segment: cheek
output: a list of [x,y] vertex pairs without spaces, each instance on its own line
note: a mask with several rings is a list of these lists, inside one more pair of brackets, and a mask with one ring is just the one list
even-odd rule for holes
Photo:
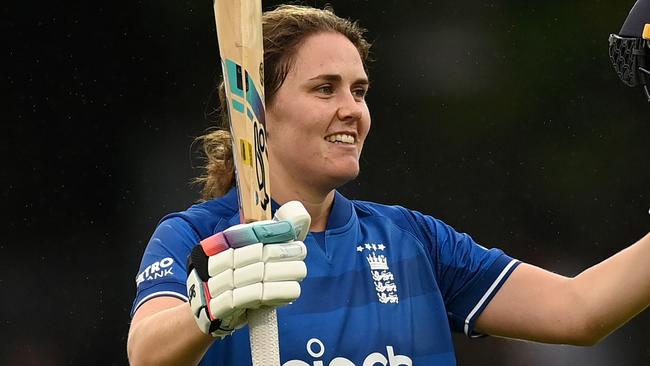
[[294,129],[298,127],[305,116],[305,110],[301,108],[301,104],[295,100],[291,101],[287,101],[281,96],[276,96],[276,98],[272,104],[267,108],[266,113],[267,128],[270,132],[279,134],[284,133],[290,133]]
[[276,121],[277,119],[275,111],[275,108],[271,108],[267,106],[265,112],[265,127],[267,134],[267,135],[271,135],[275,133],[275,129],[277,125]]
[[371,119],[369,111],[366,106],[366,109],[364,113],[364,118],[363,116],[362,121],[361,133],[363,136],[364,141],[370,131],[371,125]]
[[287,133],[292,133],[288,126],[290,121],[287,115],[281,105],[274,104],[273,108],[267,108],[266,113],[266,129],[268,137],[270,143],[280,142]]

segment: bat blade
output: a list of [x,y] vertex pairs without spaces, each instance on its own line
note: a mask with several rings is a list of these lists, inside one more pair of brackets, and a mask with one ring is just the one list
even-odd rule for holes
[[[233,138],[233,153],[239,197],[240,214],[242,223],[271,219],[268,154],[266,146],[265,114],[263,80],[263,45],[261,15],[261,0],[215,0],[214,6],[222,68],[226,94],[231,134]],[[254,366],[280,366],[280,361],[276,311],[272,309],[260,309],[248,312],[252,361]]]
[[217,0],[214,5],[221,61],[224,79],[231,133],[233,137],[233,153],[240,198],[240,210],[243,222],[259,221],[271,218],[271,208],[269,182],[268,153],[266,147],[265,113],[263,81],[263,44],[261,24],[261,0]]

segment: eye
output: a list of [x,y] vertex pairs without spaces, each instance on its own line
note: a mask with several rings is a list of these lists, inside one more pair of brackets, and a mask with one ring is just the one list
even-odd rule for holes
[[325,84],[327,85],[322,85],[316,88],[316,91],[321,94],[328,95],[334,94],[333,93],[334,91],[332,86],[329,84]]
[[361,87],[359,87],[354,89],[353,88],[352,92],[355,97],[360,99],[363,100],[367,94],[367,88]]

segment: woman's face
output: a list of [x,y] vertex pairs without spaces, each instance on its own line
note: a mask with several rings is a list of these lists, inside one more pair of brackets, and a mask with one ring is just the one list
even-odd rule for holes
[[318,189],[331,190],[355,178],[359,172],[359,159],[365,139],[370,129],[371,118],[364,98],[368,88],[368,80],[359,53],[353,44],[341,33],[317,33],[304,39],[294,56],[294,63],[266,111],[270,166],[272,175],[295,182],[299,181]]

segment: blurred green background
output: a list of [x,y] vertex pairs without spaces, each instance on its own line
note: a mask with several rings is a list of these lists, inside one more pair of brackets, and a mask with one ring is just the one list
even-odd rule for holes
[[[354,198],[398,204],[436,216],[487,246],[497,246],[517,258],[565,275],[574,275],[637,240],[650,229],[650,107],[639,90],[626,87],[617,78],[608,60],[608,35],[618,31],[634,1],[504,1],[458,3],[425,1],[330,1],[339,15],[359,20],[369,31],[375,61],[370,68],[372,86],[368,99],[374,124],[362,158],[362,175],[341,190]],[[3,224],[0,237],[1,365],[126,365],[125,347],[135,277],[144,247],[158,220],[166,213],[184,209],[198,199],[197,189],[188,183],[199,171],[193,139],[213,124],[209,113],[215,105],[214,90],[220,71],[211,1],[165,1],[4,3],[2,27],[6,48],[3,66],[9,98],[4,105],[0,171]],[[594,348],[551,346],[489,338],[475,341],[456,336],[459,365],[648,365],[650,361],[650,315],[647,310]],[[323,7],[323,0],[303,3]],[[279,2],[264,1],[265,9]]]

